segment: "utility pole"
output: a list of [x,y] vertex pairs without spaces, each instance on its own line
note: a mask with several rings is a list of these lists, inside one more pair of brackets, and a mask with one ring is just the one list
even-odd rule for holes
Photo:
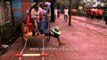
[[69,5],[69,21],[68,25],[71,26],[71,12],[72,7],[71,3],[72,5],[72,0],[70,0]]

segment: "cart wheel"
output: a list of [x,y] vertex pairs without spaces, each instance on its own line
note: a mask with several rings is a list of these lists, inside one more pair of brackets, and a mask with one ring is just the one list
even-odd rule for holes
[[22,24],[22,30],[21,34],[22,38],[22,42],[25,43],[25,42],[26,36],[25,38],[24,31],[25,26],[26,25]]
[[23,34],[22,37],[22,42],[25,43],[26,38]]

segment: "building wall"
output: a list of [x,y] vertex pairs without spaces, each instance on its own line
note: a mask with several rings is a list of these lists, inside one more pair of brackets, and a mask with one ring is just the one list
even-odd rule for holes
[[12,1],[13,13],[15,22],[22,22],[22,20],[25,20],[26,16],[26,10],[28,10],[31,6],[31,0],[14,0]]
[[22,0],[12,0],[12,2],[13,14],[15,22],[21,22],[22,20]]
[[0,1],[0,26],[10,22],[11,20],[11,5],[10,4],[2,3]]
[[4,9],[3,3],[0,3],[0,26],[5,24],[5,20]]
[[31,6],[31,1],[29,0],[22,0],[22,16],[23,20],[25,20],[27,15],[26,16],[26,12]]

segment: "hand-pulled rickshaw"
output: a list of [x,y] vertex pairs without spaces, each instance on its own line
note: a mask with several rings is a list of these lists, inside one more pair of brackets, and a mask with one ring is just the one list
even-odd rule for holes
[[[50,39],[50,36],[45,36],[44,34],[39,34],[39,35],[36,35],[34,36],[32,35],[32,31],[34,27],[34,25],[31,23],[31,21],[30,21],[30,16],[27,17],[27,20],[26,23],[25,22],[22,24],[22,40],[24,42],[24,46],[23,49],[21,51],[20,54],[16,54],[17,57],[19,57],[19,60],[21,60],[21,57],[26,57],[26,56],[42,56],[42,60],[44,60],[44,56],[47,56],[47,54],[46,53],[44,53],[44,40],[47,39],[49,40]],[[36,40],[36,39],[42,40],[42,47],[43,49],[42,49],[42,53],[41,54],[22,54],[27,44],[27,40],[29,40],[30,38],[34,38]],[[47,24],[50,25],[50,24]],[[49,26],[49,27],[51,27]],[[39,24],[39,23],[38,23]],[[39,25],[38,25],[39,26]]]

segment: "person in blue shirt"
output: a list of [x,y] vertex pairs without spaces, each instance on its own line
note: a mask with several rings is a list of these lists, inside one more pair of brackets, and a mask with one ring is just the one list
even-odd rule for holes
[[[48,20],[48,19],[43,16],[42,20],[40,21],[39,26],[40,33],[45,35],[46,36],[52,36],[56,38],[57,38],[58,42],[59,42],[59,46],[62,45],[63,45],[65,44],[61,42],[59,38],[59,37],[61,33],[59,30],[59,28],[57,26],[55,27],[51,30],[50,31],[48,25],[49,27],[48,23],[49,25]],[[49,42],[49,40],[46,41]]]

